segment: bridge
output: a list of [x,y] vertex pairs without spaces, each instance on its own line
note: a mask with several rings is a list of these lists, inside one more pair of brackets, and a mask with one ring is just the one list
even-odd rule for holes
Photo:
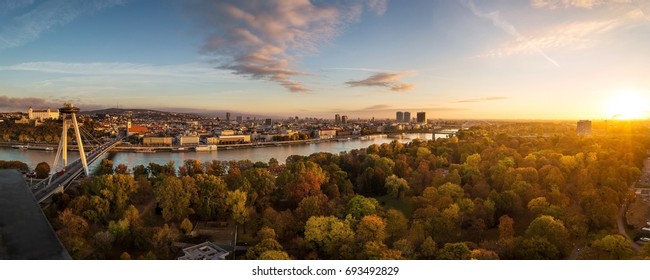
[[[80,158],[64,167],[61,172],[54,173],[47,178],[31,187],[32,192],[38,203],[41,203],[55,193],[64,191],[70,184],[74,180],[84,173],[84,167]],[[120,137],[112,141],[102,144],[86,154],[87,165],[90,165],[110,150],[119,144],[124,139]]]

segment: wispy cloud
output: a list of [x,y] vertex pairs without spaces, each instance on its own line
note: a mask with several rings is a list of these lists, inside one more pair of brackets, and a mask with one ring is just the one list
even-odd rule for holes
[[364,108],[363,110],[383,110],[392,108],[392,106],[384,104],[380,104],[376,105]]
[[[32,107],[37,109],[52,108],[57,108],[61,107],[64,102],[77,101],[79,100],[60,98],[54,99],[50,99],[31,97],[11,97],[4,95],[0,95],[0,110],[7,111],[26,111],[28,107]],[[90,110],[100,108],[101,106],[89,104],[86,104],[81,107],[84,107],[84,110]],[[78,102],[76,102],[76,105],[79,105]]]
[[15,10],[29,6],[33,4],[35,0],[0,0],[0,15],[4,15]]
[[197,0],[188,3],[188,11],[193,19],[197,20],[208,35],[203,44],[202,52],[214,56],[220,68],[230,70],[235,74],[255,79],[273,81],[293,92],[305,92],[310,89],[294,78],[307,74],[297,69],[297,62],[302,56],[317,53],[321,45],[330,41],[341,33],[345,26],[359,19],[364,7],[380,15],[386,11],[386,0],[376,0],[354,1],[344,0],[322,1],[296,0],[229,0],[219,1]]
[[[71,22],[80,16],[90,14],[104,9],[123,4],[126,0],[51,0],[34,6],[31,10],[19,16],[14,17],[7,21],[2,21],[2,27],[0,27],[0,50],[20,46],[39,38],[42,33],[67,24]],[[32,6],[33,1],[5,1],[4,4],[8,11]]]
[[[498,11],[488,13],[480,11],[476,6],[473,1],[469,0],[461,0],[460,2],[466,7],[471,10],[474,15],[481,18],[486,19],[491,21],[494,26],[502,30],[512,36],[517,38],[518,41],[524,38],[517,30],[513,25],[506,20],[502,19]],[[534,51],[543,57],[549,62],[556,66],[559,66],[558,62],[553,59],[532,42],[529,46]]]
[[349,81],[345,83],[351,87],[368,86],[383,87],[388,88],[393,91],[399,91],[397,92],[412,90],[416,85],[407,83],[400,81],[401,78],[412,73],[410,72],[395,72],[391,73],[381,72],[382,73],[377,73],[365,79],[356,81]]
[[158,66],[146,64],[124,63],[106,63],[102,62],[92,63],[75,63],[51,61],[44,61],[40,62],[28,62],[4,66],[0,66],[0,71],[25,71],[49,73],[62,74],[85,75],[104,75],[145,76],[153,76],[196,77],[202,75],[214,75],[214,71],[211,67],[201,64],[196,64],[164,65]]
[[495,96],[493,97],[489,97],[470,99],[461,100],[454,102],[457,103],[474,103],[478,102],[491,101],[508,99],[510,97],[499,96]]
[[645,20],[645,15],[641,10],[635,9],[621,16],[605,20],[597,21],[574,22],[558,25],[529,36],[518,36],[515,40],[507,42],[499,48],[490,51],[482,56],[506,56],[522,54],[528,54],[538,52],[542,49],[546,50],[551,49],[572,49],[574,50],[586,48],[597,43],[590,37],[625,27]]
[[572,7],[590,9],[598,6],[615,3],[631,3],[631,0],[531,0],[531,6],[535,8],[550,9],[554,9],[562,7],[567,8]]

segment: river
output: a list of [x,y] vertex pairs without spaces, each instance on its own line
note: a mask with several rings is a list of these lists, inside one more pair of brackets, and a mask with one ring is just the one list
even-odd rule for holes
[[[225,161],[236,160],[250,160],[254,162],[268,162],[272,157],[283,163],[290,155],[301,155],[305,156],[319,152],[338,153],[355,149],[366,148],[373,144],[379,145],[392,142],[396,138],[376,138],[368,140],[355,139],[344,141],[335,141],[306,144],[285,145],[264,147],[213,151],[209,152],[162,152],[150,153],[118,152],[112,151],[107,153],[90,166],[91,172],[104,157],[113,160],[114,166],[124,164],[131,168],[141,164],[146,166],[151,162],[163,164],[173,160],[178,168],[186,159],[196,159],[205,162],[215,160]],[[0,160],[15,160],[25,162],[32,169],[40,162],[48,162],[51,166],[57,151],[20,150],[6,147],[0,147]],[[416,138],[431,140],[433,134],[408,134],[399,141],[408,142]],[[68,155],[68,161],[71,162],[79,158],[78,153],[69,150]],[[445,135],[436,135],[436,138],[447,136]]]

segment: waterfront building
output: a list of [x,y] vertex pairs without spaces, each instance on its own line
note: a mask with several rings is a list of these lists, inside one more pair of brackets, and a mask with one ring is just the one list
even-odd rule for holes
[[143,137],[143,145],[150,146],[171,146],[173,138],[171,137]]
[[319,139],[328,139],[335,138],[337,134],[337,131],[334,129],[321,129],[318,131],[318,135]]
[[186,145],[198,145],[199,143],[199,137],[197,136],[180,136],[179,139],[179,145],[183,146]]

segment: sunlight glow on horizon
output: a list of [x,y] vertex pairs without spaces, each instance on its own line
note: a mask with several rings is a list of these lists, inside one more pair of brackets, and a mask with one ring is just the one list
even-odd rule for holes
[[634,91],[624,91],[613,94],[604,104],[604,112],[607,118],[612,119],[628,120],[648,118],[649,102],[646,92]]

